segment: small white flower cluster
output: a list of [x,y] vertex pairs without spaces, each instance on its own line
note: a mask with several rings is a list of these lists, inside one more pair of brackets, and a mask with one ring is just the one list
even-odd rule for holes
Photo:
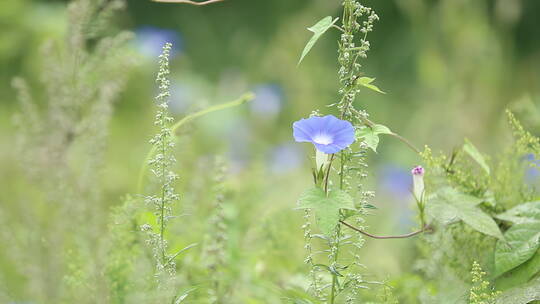
[[[338,59],[340,66],[338,73],[339,79],[342,86],[338,94],[342,96],[341,101],[337,103],[338,109],[347,116],[351,116],[352,103],[359,91],[354,84],[356,80],[360,77],[361,64],[359,63],[359,59],[367,58],[367,54],[370,48],[370,44],[367,38],[369,32],[373,31],[373,26],[375,21],[380,19],[373,9],[364,6],[355,0],[344,0],[343,32],[340,39],[340,43]],[[359,40],[359,47],[355,41],[356,34],[360,32],[362,34]],[[361,18],[365,19],[360,23]]]
[[173,259],[167,252],[167,242],[164,237],[167,223],[172,216],[172,206],[175,201],[179,200],[179,195],[175,193],[174,183],[180,177],[170,169],[177,162],[172,151],[175,145],[173,136],[170,125],[174,119],[168,115],[168,106],[170,94],[169,88],[170,84],[168,77],[170,73],[169,66],[169,58],[172,45],[168,42],[163,48],[163,52],[159,57],[159,71],[157,77],[157,81],[160,92],[156,97],[157,105],[157,113],[155,117],[155,125],[159,128],[159,132],[150,140],[156,151],[155,155],[149,162],[152,172],[157,180],[159,187],[155,194],[151,195],[145,197],[145,202],[153,208],[157,221],[157,227],[153,227],[147,223],[139,227],[148,234],[148,238],[147,243],[152,247],[153,253],[156,263],[156,277],[160,277],[163,272],[174,275],[176,266]]
[[[341,86],[338,92],[341,98],[335,105],[342,115],[341,117],[350,121],[354,124],[363,122],[369,116],[366,111],[357,109],[352,105],[360,90],[355,84],[356,80],[362,75],[359,60],[366,58],[371,45],[367,39],[369,32],[373,31],[373,25],[379,18],[372,8],[361,5],[357,0],[343,0],[344,11],[342,28],[343,32],[340,38],[338,60],[340,67],[338,74]],[[358,212],[354,219],[357,225],[362,226],[364,222],[362,216],[367,213],[365,207],[374,196],[374,192],[366,189],[363,181],[368,175],[368,166],[365,160],[368,147],[363,141],[356,148],[344,150],[341,157],[340,182],[342,189],[350,193],[356,193],[355,200],[357,204]],[[359,272],[363,267],[359,251],[365,241],[359,234],[353,244],[352,252],[354,256],[353,261],[354,267],[343,273],[351,282],[349,291],[346,298],[346,303],[353,303],[358,300],[358,291],[364,287],[362,277]],[[338,268],[337,253],[343,245],[333,241],[329,254],[331,267]],[[342,236],[338,229],[337,240]],[[331,294],[330,301],[334,300]]]

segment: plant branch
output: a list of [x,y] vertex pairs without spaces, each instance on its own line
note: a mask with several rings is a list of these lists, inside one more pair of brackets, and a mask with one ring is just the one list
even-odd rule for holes
[[398,139],[407,145],[410,149],[414,151],[418,154],[422,153],[421,152],[418,148],[414,146],[411,142],[402,136],[396,133],[392,132],[391,134],[387,134],[394,137]]
[[421,229],[417,231],[402,235],[392,236],[379,236],[368,233],[360,229],[349,224],[344,221],[340,220],[340,223],[348,227],[353,230],[358,232],[366,236],[376,239],[396,239],[409,238],[417,235],[421,233],[428,232],[432,231],[432,228],[428,225],[426,225]]
[[331,26],[339,30],[344,33],[345,31],[343,28],[337,25],[334,24]]
[[184,248],[180,250],[175,254],[168,259],[167,263],[169,263],[174,260],[177,256],[186,251],[198,245],[197,243],[193,243]]
[[169,3],[184,4],[188,4],[196,6],[202,6],[220,2],[222,2],[225,0],[209,0],[201,2],[199,2],[188,0],[150,0],[154,2],[165,3]]
[[[412,150],[418,154],[422,153],[421,152],[418,148],[414,146],[411,142],[402,136],[396,133],[392,132],[388,134],[386,134],[392,136],[403,142],[405,144]],[[362,120],[367,126],[372,127],[376,124],[375,123],[367,118],[363,117]]]
[[[248,92],[243,95],[236,100],[230,102],[209,107],[198,112],[186,116],[180,120],[171,127],[171,132],[174,134],[180,127],[189,122],[197,118],[213,112],[241,105],[251,101],[256,97],[252,92]],[[156,147],[152,147],[148,153],[139,171],[138,183],[137,187],[139,192],[142,191],[142,187],[144,179],[145,174],[147,170],[149,160],[155,155],[156,151]]]
[[327,195],[328,193],[328,187],[329,177],[331,170],[333,159],[334,161],[335,154],[332,154],[329,162],[328,167],[325,178],[324,189],[324,191]]

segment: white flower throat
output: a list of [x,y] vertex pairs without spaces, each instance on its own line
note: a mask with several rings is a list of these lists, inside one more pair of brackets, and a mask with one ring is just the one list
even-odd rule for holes
[[313,137],[313,142],[317,143],[318,144],[327,145],[332,143],[333,141],[332,137],[330,135],[323,133],[319,133]]

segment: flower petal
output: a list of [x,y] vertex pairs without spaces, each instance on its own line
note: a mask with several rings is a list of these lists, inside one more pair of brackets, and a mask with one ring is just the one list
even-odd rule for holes
[[299,142],[311,142],[312,140],[312,135],[313,131],[309,128],[309,125],[305,123],[306,119],[301,120],[293,123],[293,135],[296,141]]
[[[311,117],[307,119],[302,119],[294,123],[293,124],[293,133],[294,137],[297,142],[312,142],[318,150],[325,153],[330,154],[336,153],[346,148],[354,142],[355,138],[355,133],[354,128],[350,122],[343,120],[341,120],[332,115],[328,115],[323,117]],[[320,141],[323,135],[327,139],[323,142]]]
[[333,154],[338,152],[345,149],[335,144],[327,144],[329,145],[317,144],[315,142],[314,146],[315,144],[316,149],[327,154]]

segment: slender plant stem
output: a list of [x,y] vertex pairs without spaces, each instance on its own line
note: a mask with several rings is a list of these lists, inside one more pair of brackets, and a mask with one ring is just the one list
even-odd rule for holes
[[334,24],[331,26],[333,27],[341,31],[341,32],[345,32],[345,30],[339,26]]
[[430,226],[426,225],[421,229],[417,231],[406,234],[393,236],[379,236],[368,233],[358,228],[351,225],[344,221],[340,220],[340,223],[350,228],[351,229],[371,238],[378,239],[396,239],[409,238],[417,235],[422,233],[432,231],[432,230]]
[[154,2],[165,3],[170,3],[183,4],[187,4],[197,6],[202,6],[220,2],[222,2],[225,0],[211,0],[200,2],[193,1],[187,0],[150,0]]
[[[209,107],[198,112],[189,115],[183,118],[171,127],[171,132],[174,134],[180,127],[189,122],[197,118],[213,112],[241,105],[254,99],[255,95],[250,92],[243,95],[236,100],[230,102]],[[145,174],[147,170],[149,160],[153,157],[156,152],[156,148],[154,145],[148,153],[139,171],[138,184],[137,186],[139,193],[141,192]]]
[[[336,264],[338,260],[340,236],[341,232],[341,226],[338,224],[336,228],[336,243],[335,245],[336,251],[333,257],[333,264]],[[334,304],[336,294],[335,294],[337,282],[338,278],[337,278],[336,274],[332,273],[332,281],[330,299],[330,304]]]
[[344,154],[342,153],[340,153],[340,173],[339,171],[340,179],[340,186],[339,184],[340,190],[343,190],[344,182]]
[[167,262],[168,263],[174,260],[177,256],[186,251],[198,245],[197,243],[194,243],[180,250],[175,254],[168,259]]
[[[412,150],[416,153],[419,154],[422,152],[416,147],[408,140],[402,136],[396,133],[392,132],[388,134],[388,135],[392,136],[403,142],[405,144]],[[376,125],[375,123],[367,118],[363,117],[362,120],[367,126],[372,127]]]
[[328,194],[328,189],[329,177],[332,165],[332,163],[335,157],[335,154],[332,154],[329,162],[325,178],[324,189],[325,193]]
[[[165,195],[167,184],[166,186],[167,181],[166,172],[166,163],[165,165],[166,160],[165,159],[161,167],[161,186],[162,184],[161,190],[160,223],[160,243],[162,260],[162,264],[165,265],[165,261],[166,259],[164,242],[165,224]],[[161,154],[164,158],[166,154],[166,144],[163,142],[161,142]]]
[[396,133],[392,132],[391,134],[387,134],[394,137],[398,139],[404,143],[412,150],[418,154],[419,154],[422,152],[417,148],[408,140],[402,136]]

